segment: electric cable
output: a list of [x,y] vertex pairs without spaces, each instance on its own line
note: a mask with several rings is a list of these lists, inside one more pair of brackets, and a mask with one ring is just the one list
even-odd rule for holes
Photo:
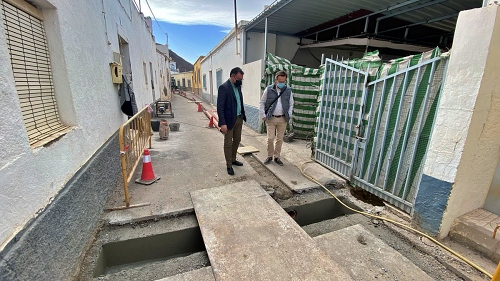
[[[146,3],[151,13],[151,14],[155,20],[155,21],[159,27],[168,37],[168,38],[172,40],[173,39],[170,35],[169,37],[168,34],[161,26],[159,23],[159,22],[155,16],[151,7],[148,0],[146,0]],[[185,46],[178,41],[177,40],[173,40],[186,49],[194,53],[197,53],[195,52],[189,48]]]
[[407,229],[425,237],[444,249],[451,253],[460,259],[473,267],[490,278],[494,277],[489,273],[477,265],[467,259],[458,253],[454,251],[440,242],[434,238],[422,232],[404,224],[391,219],[356,210],[350,207],[345,204],[334,194],[327,188],[315,179],[309,175],[304,172],[304,166],[309,163],[313,163],[315,161],[307,161],[302,164],[300,168],[301,173],[304,177],[320,186],[324,189],[341,204],[348,209],[354,212],[370,217],[375,218],[392,223],[400,227]]

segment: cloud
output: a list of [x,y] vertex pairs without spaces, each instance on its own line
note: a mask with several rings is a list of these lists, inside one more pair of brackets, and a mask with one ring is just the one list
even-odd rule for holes
[[[212,25],[229,28],[234,26],[234,2],[230,0],[147,0],[157,20],[176,24],[189,25]],[[274,0],[238,0],[237,5],[238,21],[243,20],[251,20],[261,12],[265,5],[271,4]],[[147,16],[152,16],[151,12],[144,1],[141,2],[143,13]],[[137,4],[139,0],[135,0]]]

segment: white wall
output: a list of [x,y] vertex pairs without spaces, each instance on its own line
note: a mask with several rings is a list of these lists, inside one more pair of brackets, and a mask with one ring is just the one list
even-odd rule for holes
[[447,207],[443,216],[439,237],[447,236],[454,219],[461,215],[478,208],[482,208],[500,158],[500,84],[500,48],[500,10],[498,6],[476,9],[460,12],[458,20],[454,40],[454,45],[448,67],[446,81],[440,101],[438,110],[424,168],[424,174],[445,182],[453,184]]
[[216,77],[216,72],[218,69],[222,69],[222,84],[229,78],[229,74],[232,68],[237,67],[242,67],[243,63],[242,40],[242,32],[239,32],[238,39],[238,46],[239,54],[236,54],[236,49],[234,31],[232,31],[228,36],[221,41],[220,45],[216,46],[201,62],[201,78],[205,73],[207,81],[207,89],[202,89],[203,93],[210,93],[210,78],[209,71],[212,70],[212,85],[214,104],[216,101],[217,92]]
[[261,79],[262,73],[262,59],[257,61],[243,65],[242,68],[245,73],[244,79],[242,87],[242,91],[244,95],[244,103],[251,106],[259,107],[259,103],[262,92],[260,88]]
[[293,37],[281,35],[277,35],[276,38],[276,44],[275,55],[286,59],[290,61],[292,60],[299,47],[298,42],[299,44],[300,40],[298,37]]
[[[20,111],[19,101],[17,97],[3,25],[0,20],[0,106],[3,110],[0,120],[0,129],[2,133],[0,140],[0,181],[2,185],[0,193],[0,250],[32,218],[54,198],[64,185],[104,142],[110,138],[127,118],[120,110],[118,87],[112,84],[109,63],[113,61],[113,52],[119,52],[118,34],[127,40],[130,46],[131,62],[134,81],[133,86],[139,108],[152,101],[151,85],[145,86],[142,68],[142,62],[153,63],[154,69],[158,72],[155,43],[141,16],[129,0],[120,0],[90,1],[42,0],[31,1],[43,10],[53,73],[55,90],[61,117],[63,122],[74,126],[73,130],[47,146],[31,150]],[[104,22],[103,9],[107,18]]]
[[[264,54],[264,33],[247,32],[247,39],[246,43],[247,45],[246,50],[247,48],[246,63],[250,63],[263,58]],[[276,35],[274,34],[268,33],[267,51],[271,53],[275,54],[276,50]]]
[[[156,75],[157,75],[157,87],[161,94],[161,100],[171,100],[172,95],[171,91],[170,82],[170,77],[171,77],[168,59],[167,55],[164,54],[158,51],[157,52],[156,54],[157,58],[157,66],[159,70]],[[164,93],[164,88],[166,88],[166,93]]]

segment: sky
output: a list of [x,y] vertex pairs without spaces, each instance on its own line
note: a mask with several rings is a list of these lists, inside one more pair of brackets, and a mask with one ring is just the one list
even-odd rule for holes
[[[151,16],[153,21],[153,34],[157,43],[165,44],[167,39],[165,32],[168,34],[168,43],[170,49],[189,62],[193,64],[199,56],[208,54],[234,26],[234,0],[134,0],[141,9],[145,16]],[[264,5],[270,5],[275,0],[236,0],[238,22],[242,20],[251,20],[264,10]],[[148,8],[148,2],[152,11]],[[155,22],[155,16],[158,22]]]

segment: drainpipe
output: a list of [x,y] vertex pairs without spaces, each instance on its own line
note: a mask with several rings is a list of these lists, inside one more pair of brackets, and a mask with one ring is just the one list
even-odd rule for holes
[[267,44],[268,26],[268,20],[266,16],[265,23],[264,41],[264,46],[263,63],[263,75],[265,74],[265,70],[267,55]]

